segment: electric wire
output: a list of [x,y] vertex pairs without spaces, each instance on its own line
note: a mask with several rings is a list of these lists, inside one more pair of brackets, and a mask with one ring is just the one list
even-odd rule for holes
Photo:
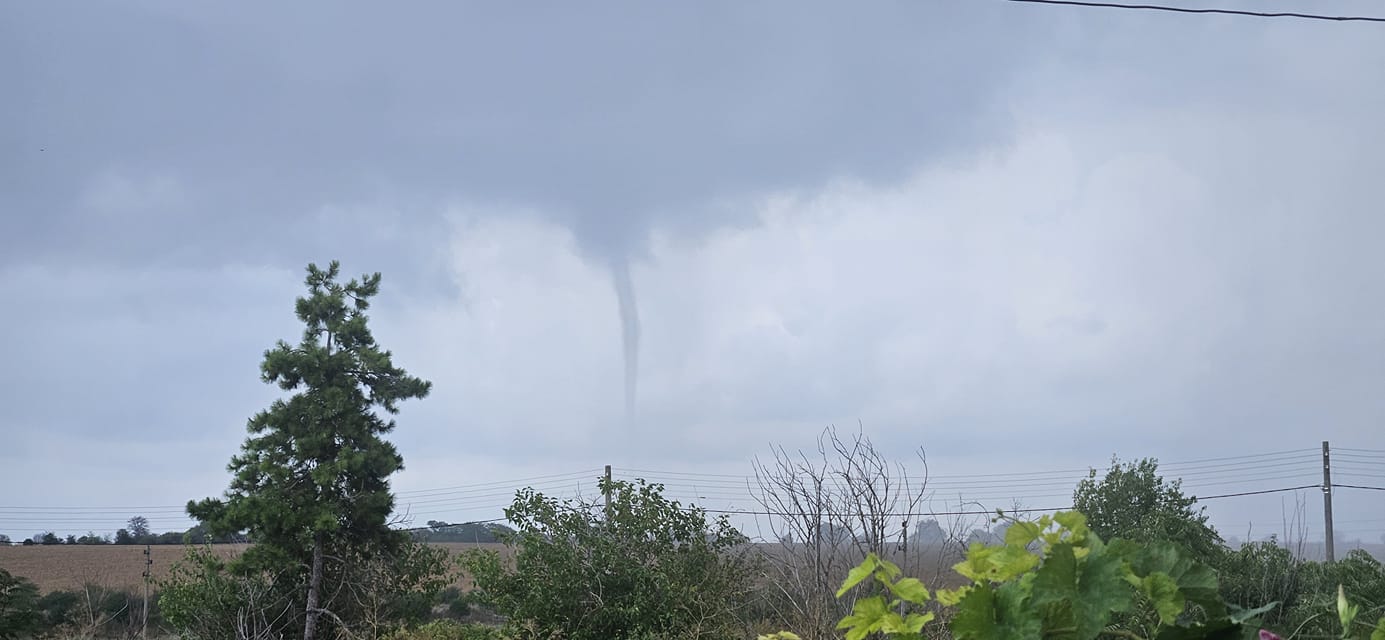
[[1213,14],[1265,18],[1284,18],[1340,22],[1385,22],[1385,17],[1317,14],[1294,12],[1268,12],[1232,9],[1184,7],[1170,5],[1132,4],[1078,0],[1006,0],[1010,2],[1032,4],[1072,6],[1088,8],[1102,8],[1197,14]]

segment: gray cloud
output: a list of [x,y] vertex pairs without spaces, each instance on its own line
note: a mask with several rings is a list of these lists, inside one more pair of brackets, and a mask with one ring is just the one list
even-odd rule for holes
[[[825,423],[864,424],[883,444],[903,448],[925,443],[948,471],[1099,464],[1111,452],[1182,459],[1370,438],[1382,418],[1381,371],[1379,216],[1385,52],[1376,29],[1043,9],[975,2],[836,7],[797,4],[557,7],[544,12],[448,3],[416,8],[301,4],[256,14],[171,1],[120,5],[11,4],[0,25],[0,286],[0,331],[14,338],[0,382],[7,410],[0,486],[17,486],[60,467],[74,476],[5,501],[130,504],[112,474],[139,485],[153,505],[219,492],[221,466],[243,437],[242,422],[274,394],[255,379],[260,351],[299,332],[290,313],[303,262],[341,257],[347,270],[384,270],[386,291],[376,310],[380,338],[409,370],[439,382],[434,398],[406,408],[397,437],[409,463],[401,488],[460,484],[458,468],[492,479],[632,462],[736,473],[769,442],[804,444]],[[618,430],[629,384],[637,321],[641,431]],[[628,268],[627,305],[617,285]]]
[[[72,11],[51,4],[9,8],[4,60],[14,99],[4,109],[14,147],[5,166],[12,206],[44,214],[44,238],[74,231],[92,253],[114,253],[104,229],[86,229],[83,204],[71,200],[74,183],[115,167],[167,172],[202,196],[151,238],[138,225],[121,239],[124,249],[142,257],[169,236],[196,243],[218,258],[250,248],[283,256],[282,241],[266,238],[262,226],[303,215],[327,202],[405,193],[424,202],[457,195],[535,205],[569,221],[586,248],[603,255],[637,251],[655,216],[681,214],[713,198],[849,175],[893,179],[923,159],[1006,135],[1005,116],[991,102],[1032,47],[1034,29],[1018,29],[999,8],[978,3],[902,4],[871,8],[691,5],[653,10],[636,4],[551,8],[545,12],[439,3],[417,10],[338,4],[276,8],[273,18],[189,10],[176,3],[144,3],[144,8],[104,6]],[[54,248],[51,243],[12,245],[11,259]],[[409,224],[435,224],[426,213]]]

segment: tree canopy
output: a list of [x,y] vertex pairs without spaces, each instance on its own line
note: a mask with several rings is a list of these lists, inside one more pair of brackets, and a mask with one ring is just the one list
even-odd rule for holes
[[254,544],[233,565],[241,571],[282,571],[288,569],[306,572],[305,637],[311,638],[318,615],[324,610],[318,600],[327,548],[338,558],[364,546],[401,543],[405,537],[387,528],[387,518],[395,506],[387,478],[404,467],[401,455],[383,436],[394,430],[396,422],[381,415],[397,414],[399,401],[426,397],[432,385],[392,364],[392,353],[379,347],[367,324],[370,299],[379,292],[380,273],[339,283],[339,264],[334,260],[326,270],[310,263],[305,284],[309,295],[296,299],[296,314],[306,327],[297,346],[282,341],[264,354],[260,378],[293,395],[276,401],[248,421],[250,436],[228,466],[234,477],[224,498],[190,502],[187,511],[219,535],[247,531]]
[[1222,549],[1222,538],[1210,524],[1203,508],[1196,506],[1197,498],[1183,494],[1180,480],[1167,481],[1158,474],[1158,462],[1153,457],[1126,463],[1114,458],[1110,467],[1100,479],[1094,469],[1089,472],[1089,477],[1080,481],[1074,493],[1074,509],[1086,515],[1090,529],[1104,539],[1122,538],[1134,541],[1149,542],[1163,540],[1174,542],[1187,548],[1200,560],[1206,562],[1215,559]]

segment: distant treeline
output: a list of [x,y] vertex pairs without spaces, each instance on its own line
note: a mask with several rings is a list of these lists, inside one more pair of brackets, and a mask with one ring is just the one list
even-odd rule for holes
[[[157,533],[150,531],[147,519],[137,516],[130,519],[127,527],[117,530],[113,535],[90,532],[85,535],[68,535],[64,537],[50,531],[41,532],[20,541],[16,541],[0,533],[0,545],[172,545],[218,543],[248,543],[246,535],[214,536],[201,524],[184,531]],[[449,542],[496,543],[504,533],[513,533],[513,529],[502,524],[492,523],[467,523],[453,524],[443,521],[429,520],[426,528],[409,530],[410,536],[418,542]]]
[[507,533],[514,533],[513,529],[504,525],[495,523],[471,523],[451,524],[444,521],[429,520],[426,529],[417,529],[410,531],[413,539],[420,542],[451,542],[494,543],[500,541],[499,537]]
[[244,536],[214,536],[202,525],[197,525],[185,531],[173,531],[161,533],[153,533],[149,528],[148,520],[142,516],[135,516],[129,520],[127,528],[122,528],[116,531],[114,536],[92,532],[79,536],[70,534],[64,537],[50,531],[41,532],[20,541],[13,541],[8,535],[0,534],[0,545],[166,545],[245,542]]

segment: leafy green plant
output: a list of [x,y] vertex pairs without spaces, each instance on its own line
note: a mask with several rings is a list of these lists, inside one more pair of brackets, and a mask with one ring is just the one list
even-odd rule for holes
[[1197,503],[1196,497],[1187,495],[1182,491],[1181,480],[1168,481],[1159,475],[1157,459],[1147,458],[1127,463],[1114,458],[1105,474],[1099,477],[1094,469],[1079,483],[1074,492],[1074,510],[1086,515],[1090,530],[1105,540],[1120,538],[1139,542],[1172,541],[1190,551],[1193,558],[1205,563],[1214,563],[1224,551],[1222,538],[1209,523],[1209,517]]
[[293,573],[272,574],[265,572],[231,572],[209,546],[188,548],[183,559],[172,565],[169,577],[159,582],[160,594],[157,601],[165,620],[184,638],[191,640],[214,640],[242,635],[253,637],[270,634],[302,614],[295,605],[295,595],[301,586]]
[[[872,594],[857,599],[851,614],[839,622],[848,640],[859,640],[875,634],[906,640],[922,639],[940,608],[950,609],[948,629],[956,640],[999,640],[1039,638],[1082,640],[1104,636],[1132,639],[1189,640],[1205,638],[1237,638],[1254,629],[1250,624],[1275,605],[1246,609],[1224,603],[1220,596],[1215,572],[1178,545],[1166,542],[1138,543],[1119,539],[1106,544],[1090,528],[1080,512],[1062,512],[1030,522],[1013,521],[1000,545],[972,544],[964,560],[953,567],[968,583],[956,589],[941,589],[931,595],[920,581],[902,576],[897,566],[872,554],[848,574],[838,597],[854,589],[868,589]],[[1149,620],[1133,625],[1113,624],[1113,614],[1143,607],[1152,612]],[[759,636],[763,640],[792,640],[792,633]]]
[[[1338,608],[1339,592],[1361,612],[1356,618],[1364,616],[1368,619],[1385,612],[1385,569],[1379,561],[1362,550],[1352,550],[1345,557],[1330,563],[1303,562],[1301,566],[1299,592],[1289,610],[1283,615],[1279,625],[1294,637],[1335,637],[1345,631]],[[1359,628],[1366,624],[1360,619],[1355,619],[1354,626]]]
[[474,623],[467,624],[451,620],[437,620],[420,626],[414,629],[398,630],[387,636],[385,640],[508,640],[507,636],[498,628]]
[[463,556],[463,566],[471,576],[484,602],[509,619],[513,632],[524,637],[605,640],[613,638],[727,638],[742,633],[738,612],[748,599],[753,562],[744,552],[746,539],[724,517],[709,521],[704,512],[664,498],[661,484],[601,480],[600,487],[610,498],[609,505],[557,500],[527,489],[520,492],[505,514],[518,530],[502,540],[516,551],[513,565],[491,551],[474,550]]
[[1265,541],[1247,543],[1234,550],[1228,550],[1216,563],[1220,591],[1226,602],[1243,606],[1251,606],[1266,602],[1280,602],[1279,607],[1263,616],[1265,623],[1280,627],[1293,628],[1297,626],[1293,616],[1301,601],[1318,586],[1311,578],[1312,563],[1298,558],[1275,538]]

